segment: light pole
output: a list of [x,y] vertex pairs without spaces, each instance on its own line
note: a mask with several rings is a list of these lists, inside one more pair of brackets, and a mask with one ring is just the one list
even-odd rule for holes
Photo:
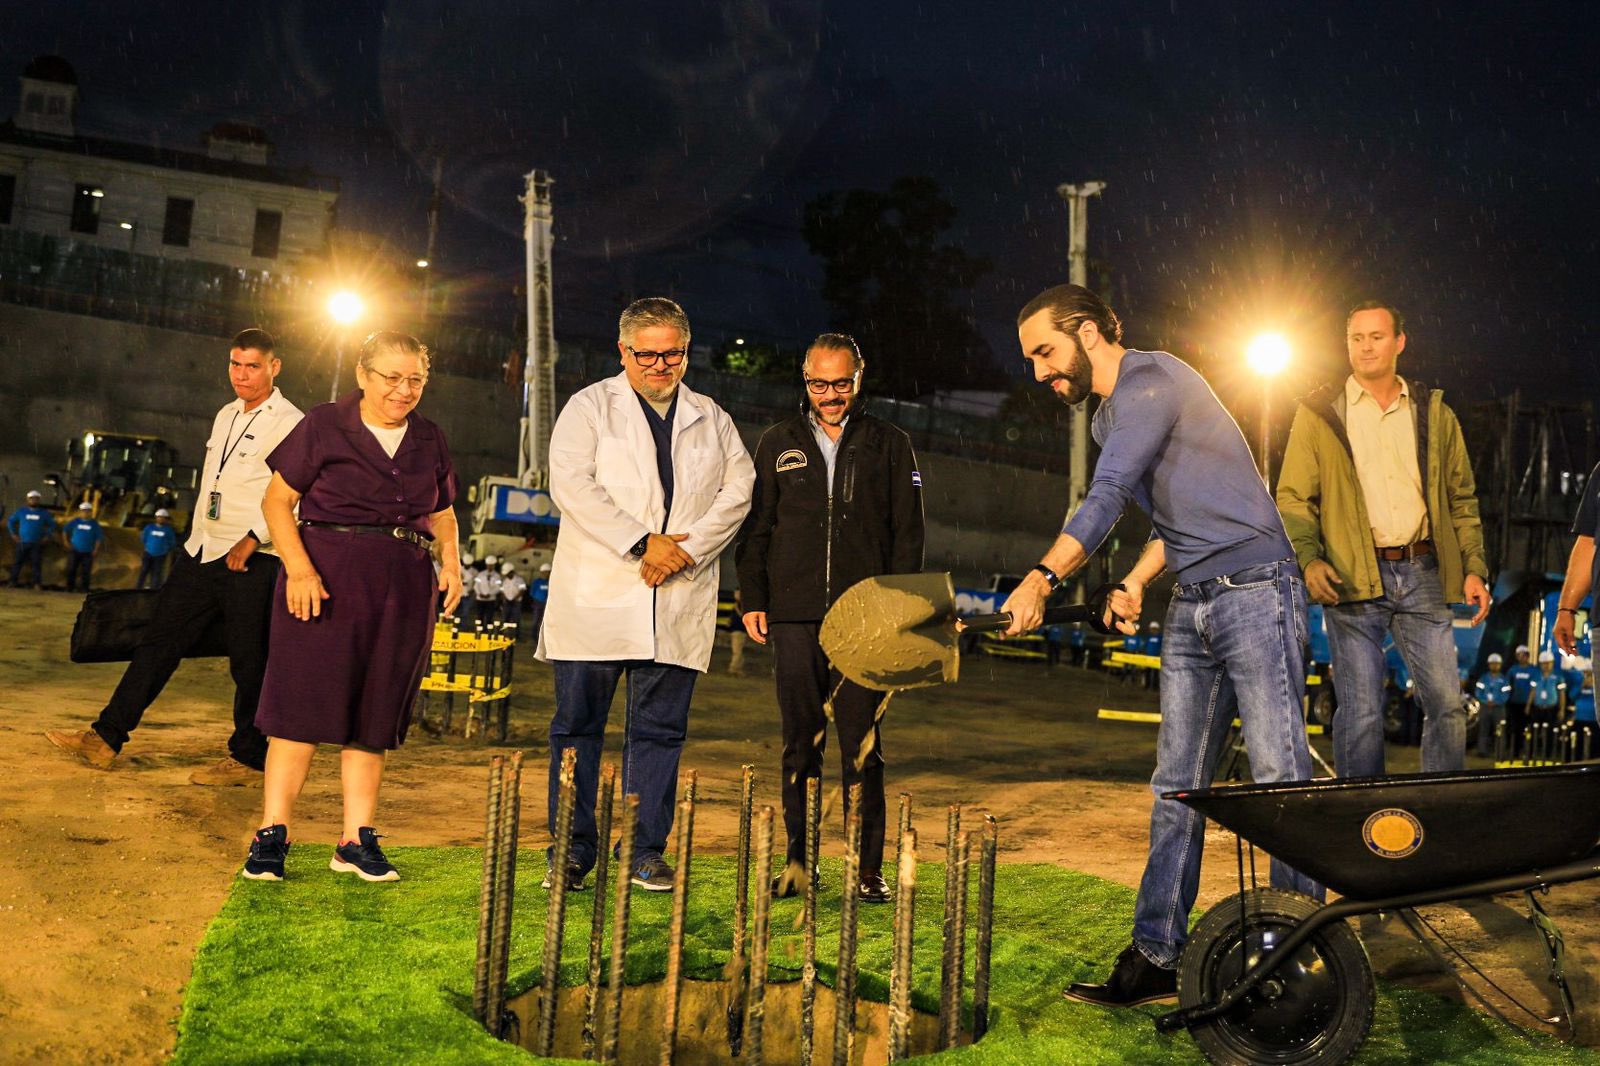
[[330,389],[329,402],[338,400],[338,385],[343,370],[343,349],[347,330],[363,316],[365,309],[364,301],[354,293],[340,290],[330,297],[326,306],[327,312],[336,324],[335,331],[336,366]]
[[1246,359],[1249,365],[1262,378],[1262,401],[1259,430],[1259,467],[1262,478],[1270,490],[1271,484],[1270,449],[1270,405],[1272,380],[1288,365],[1291,353],[1290,345],[1284,335],[1269,332],[1257,335],[1247,346]]

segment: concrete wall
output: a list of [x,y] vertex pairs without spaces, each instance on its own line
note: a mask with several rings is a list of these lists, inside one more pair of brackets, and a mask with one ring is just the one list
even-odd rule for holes
[[[89,429],[158,435],[178,447],[182,461],[197,464],[203,459],[203,440],[217,409],[233,397],[226,379],[227,344],[220,339],[0,303],[0,472],[10,480],[2,501],[9,508],[46,473],[63,468],[65,442]],[[993,571],[1018,571],[1035,563],[1060,527],[1066,500],[1065,477],[940,454],[919,455],[928,521],[928,567],[955,571],[958,581],[967,582]],[[519,394],[496,383],[435,374],[421,410],[445,430],[465,486],[485,474],[514,474]],[[284,350],[280,388],[303,409],[327,398],[332,370],[328,355]],[[740,426],[751,449],[763,425]],[[343,380],[353,388],[353,371],[347,363]]]

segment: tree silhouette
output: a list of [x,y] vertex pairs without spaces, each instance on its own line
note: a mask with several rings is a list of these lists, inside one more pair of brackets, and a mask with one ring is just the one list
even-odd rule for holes
[[861,189],[825,193],[806,205],[803,233],[810,250],[824,261],[824,296],[833,311],[832,328],[855,335],[868,363],[868,381],[878,391],[899,398],[912,398],[937,389],[1003,387],[1003,377],[963,302],[964,292],[991,267],[989,261],[939,240],[951,226],[958,211],[930,178],[902,177],[885,192]]

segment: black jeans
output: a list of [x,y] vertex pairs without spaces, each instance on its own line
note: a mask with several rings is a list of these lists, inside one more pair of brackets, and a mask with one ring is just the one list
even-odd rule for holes
[[[885,830],[884,758],[875,716],[884,695],[843,679],[831,668],[818,642],[818,622],[769,622],[769,641],[774,653],[777,695],[782,723],[782,805],[788,840],[787,857],[792,863],[805,861],[805,793],[807,777],[822,777],[828,721],[823,702],[833,695],[833,721],[837,730],[843,773],[846,816],[850,786],[859,783],[862,787],[861,876],[881,873]],[[869,750],[859,769],[856,764],[864,743]]]
[[42,586],[42,562],[44,545],[41,541],[33,543],[14,543],[15,556],[10,575],[10,582],[13,586],[17,585],[22,570],[25,565],[31,566],[33,575],[32,582],[33,586]]
[[262,770],[268,743],[254,722],[268,655],[268,638],[272,598],[281,563],[275,556],[259,552],[251,555],[246,572],[229,571],[224,557],[203,565],[181,548],[176,553],[172,572],[160,591],[156,614],[122,679],[93,728],[112,749],[119,752],[190,649],[211,626],[224,627],[234,685],[234,729],[228,745],[230,753],[238,762]]
[[88,592],[94,559],[93,552],[81,552],[73,550],[70,554],[66,580],[67,590]]
[[147,553],[142,556],[140,570],[135,584],[135,589],[144,589],[148,583],[152,589],[160,589],[164,582],[166,570],[170,555],[154,556]]

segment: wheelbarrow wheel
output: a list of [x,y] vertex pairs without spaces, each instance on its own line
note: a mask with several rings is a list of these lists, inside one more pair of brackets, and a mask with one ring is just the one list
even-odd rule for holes
[[[1374,1005],[1374,982],[1365,950],[1349,926],[1341,920],[1321,928],[1231,1010],[1216,1019],[1191,1027],[1190,1034],[1210,1061],[1221,1066],[1309,1066],[1333,1066],[1347,1061],[1363,1043],[1371,1024]],[[1179,963],[1178,988],[1181,1007],[1193,1007],[1215,1002],[1269,949],[1321,906],[1307,895],[1271,888],[1258,888],[1225,900],[1208,911],[1195,928]],[[1241,926],[1241,899],[1246,913]]]

